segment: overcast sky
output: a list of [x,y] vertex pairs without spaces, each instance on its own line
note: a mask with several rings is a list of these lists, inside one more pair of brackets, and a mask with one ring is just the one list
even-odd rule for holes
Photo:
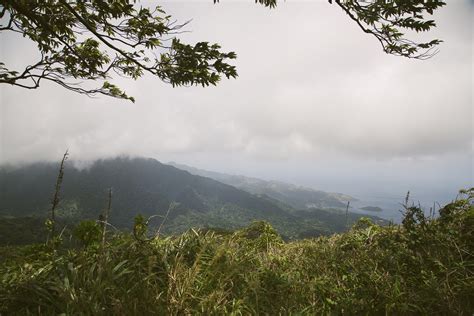
[[[174,161],[201,168],[283,181],[351,194],[388,194],[397,197],[408,190],[430,198],[436,195],[452,196],[458,189],[473,185],[473,101],[472,97],[473,51],[473,6],[471,1],[452,1],[436,15],[438,26],[428,37],[444,39],[439,54],[426,62],[385,55],[375,38],[363,33],[338,7],[319,0],[281,2],[277,9],[270,10],[247,1],[222,1],[218,6],[209,1],[160,2],[168,13],[181,21],[192,20],[181,38],[187,42],[206,41],[221,43],[224,51],[236,51],[239,77],[235,80],[224,80],[216,87],[173,88],[149,76],[137,81],[119,81],[127,92],[136,98],[136,103],[101,97],[92,99],[47,83],[34,92],[6,86],[0,87],[1,115],[0,163],[11,163],[50,160],[58,161],[68,147],[72,159],[84,161],[127,154],[155,158],[163,162]],[[18,68],[35,59],[36,50],[28,41],[11,35],[0,34],[1,61]]]

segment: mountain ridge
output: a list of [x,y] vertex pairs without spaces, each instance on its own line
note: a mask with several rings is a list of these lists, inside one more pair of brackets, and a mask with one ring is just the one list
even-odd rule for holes
[[167,164],[196,175],[208,177],[218,181],[235,187],[253,194],[260,195],[264,194],[279,201],[298,209],[325,208],[337,208],[342,209],[346,207],[348,201],[357,201],[357,199],[346,194],[322,191],[307,187],[288,183],[281,181],[269,180],[265,180],[253,177],[249,177],[241,175],[235,175],[201,169],[174,162],[168,162]]
[[[159,225],[172,201],[179,205],[171,211],[164,226],[163,232],[170,234],[179,233],[193,227],[214,228],[234,230],[247,225],[256,220],[264,220],[274,225],[279,232],[288,239],[311,235],[318,236],[346,229],[346,217],[341,212],[313,209],[311,213],[299,212],[294,208],[265,195],[258,196],[207,177],[198,176],[150,158],[120,158],[97,160],[87,168],[79,169],[71,167],[71,161],[67,162],[61,194],[61,203],[57,212],[59,217],[74,223],[84,219],[96,219],[106,206],[108,189],[113,188],[112,208],[110,222],[119,228],[131,229],[136,214],[141,214],[146,217],[155,216],[155,225]],[[58,163],[38,163],[14,169],[0,168],[0,216],[32,216],[47,217],[50,209],[50,203],[58,170]],[[355,214],[349,214],[350,224],[362,216]],[[371,217],[377,221],[381,219]]]

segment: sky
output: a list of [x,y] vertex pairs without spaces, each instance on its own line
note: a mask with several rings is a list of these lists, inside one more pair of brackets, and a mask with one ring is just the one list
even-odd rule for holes
[[[91,98],[68,91],[52,84],[45,84],[35,91],[2,85],[0,89],[0,164],[20,164],[43,160],[58,162],[67,148],[72,158],[84,166],[89,161],[121,155],[152,157],[162,162],[173,161],[204,169],[288,182],[324,190],[368,197],[383,196],[401,200],[409,189],[420,201],[446,200],[455,196],[457,190],[474,185],[473,165],[474,123],[473,104],[473,1],[451,1],[435,15],[438,26],[426,36],[444,40],[438,55],[424,62],[384,54],[376,39],[364,33],[336,6],[322,0],[281,2],[276,9],[269,10],[250,1],[224,1],[216,6],[210,1],[159,2],[167,12],[180,21],[192,20],[180,38],[186,42],[206,41],[219,43],[224,51],[236,51],[238,59],[234,63],[240,76],[234,80],[222,80],[217,87],[188,87],[174,88],[148,75],[136,81],[120,79],[115,81],[136,99],[136,103],[104,97]],[[34,46],[23,38],[9,34],[0,34],[0,58],[10,67],[20,69],[34,60],[37,53]],[[144,4],[157,4],[146,0]]]

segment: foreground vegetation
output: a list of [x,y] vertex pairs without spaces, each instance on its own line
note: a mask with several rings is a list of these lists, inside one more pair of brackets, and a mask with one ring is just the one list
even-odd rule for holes
[[471,315],[474,311],[474,189],[470,189],[459,199],[441,209],[437,218],[428,217],[416,206],[406,207],[403,224],[382,227],[362,219],[347,232],[330,236],[285,243],[272,227],[264,222],[257,222],[242,230],[231,232],[192,230],[179,236],[146,238],[146,224],[141,218],[137,218],[133,234],[115,233],[103,240],[101,227],[94,222],[83,222],[74,230],[75,239],[66,247],[58,237],[45,244],[0,248],[0,314],[71,314],[99,315],[194,314],[341,314],[446,314]]

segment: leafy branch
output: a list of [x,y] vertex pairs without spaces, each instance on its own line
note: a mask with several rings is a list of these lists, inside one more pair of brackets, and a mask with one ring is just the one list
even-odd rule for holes
[[[111,3],[104,1],[94,1],[90,2],[61,0],[37,1],[24,0],[14,1],[0,0],[1,19],[0,31],[9,31],[21,34],[36,43],[41,56],[36,63],[29,65],[21,72],[9,69],[4,63],[0,63],[0,82],[29,89],[39,88],[42,81],[51,81],[71,91],[92,96],[99,94],[135,101],[132,97],[110,81],[113,74],[137,80],[147,72],[174,86],[216,85],[222,77],[235,78],[237,74],[234,66],[227,64],[229,60],[237,58],[234,52],[222,53],[219,45],[206,42],[199,42],[193,45],[183,43],[175,37],[182,32],[187,23],[178,24],[159,6],[153,9],[136,6],[133,1],[121,0]],[[101,81],[98,86],[91,88],[83,86],[83,81]]]
[[[425,42],[417,42],[404,37],[407,31],[426,32],[437,26],[434,20],[425,19],[426,14],[432,15],[434,11],[447,4],[442,0],[367,0],[363,1],[353,0],[328,0],[329,4],[335,3],[360,27],[362,31],[375,37],[380,43],[385,52],[393,55],[422,60],[431,58],[438,53],[437,47],[443,40],[435,39]],[[255,2],[270,8],[274,8],[277,4],[277,0],[255,0]],[[214,0],[214,4],[220,1]]]

